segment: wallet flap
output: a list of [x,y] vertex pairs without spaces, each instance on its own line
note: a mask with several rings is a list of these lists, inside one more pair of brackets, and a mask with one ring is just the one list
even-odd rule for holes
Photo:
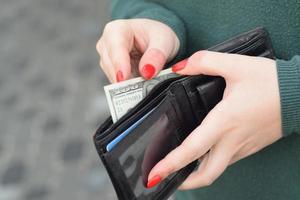
[[262,27],[259,27],[255,29],[245,33],[243,33],[235,37],[225,41],[224,42],[210,48],[207,50],[226,53],[232,53],[248,55],[253,56],[259,56],[271,58],[275,58],[275,56],[269,36],[268,32]]

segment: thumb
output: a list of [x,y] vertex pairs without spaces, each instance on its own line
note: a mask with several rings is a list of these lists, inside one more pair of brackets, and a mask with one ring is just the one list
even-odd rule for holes
[[251,66],[257,62],[257,58],[249,56],[234,54],[214,52],[210,51],[198,51],[189,58],[176,64],[172,68],[173,72],[186,75],[196,75],[201,74],[217,76],[221,76],[225,78],[228,78],[241,75],[242,70],[244,70]]
[[164,67],[167,61],[171,60],[177,53],[179,48],[179,40],[173,40],[157,37],[155,37],[150,39],[148,47],[141,58],[139,65],[139,70],[141,75],[147,80],[152,78],[156,76]]

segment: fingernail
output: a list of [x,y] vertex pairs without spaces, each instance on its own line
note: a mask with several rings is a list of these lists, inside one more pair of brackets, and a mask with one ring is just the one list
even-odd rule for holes
[[147,188],[151,188],[155,186],[161,182],[161,177],[158,175],[156,175],[150,179],[147,184]]
[[145,64],[147,65],[144,65],[141,72],[145,79],[146,78],[148,80],[152,78],[154,76],[155,72],[155,68],[154,66],[150,64]]
[[123,74],[122,71],[119,70],[116,75],[116,78],[117,82],[120,82],[124,80]]
[[172,71],[175,72],[179,71],[185,68],[185,67],[187,63],[187,59],[185,59],[181,61],[172,66]]

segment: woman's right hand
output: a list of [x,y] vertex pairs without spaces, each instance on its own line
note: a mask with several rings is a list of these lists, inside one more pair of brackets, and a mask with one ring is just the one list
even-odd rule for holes
[[136,76],[141,75],[146,79],[150,79],[159,73],[160,70],[164,68],[165,63],[175,57],[179,49],[180,43],[178,38],[173,30],[168,26],[161,22],[148,19],[130,19],[126,20],[116,20],[108,23],[105,27],[102,35],[98,42],[96,47],[100,57],[100,65],[103,70],[110,81],[111,82],[118,82],[129,79]]

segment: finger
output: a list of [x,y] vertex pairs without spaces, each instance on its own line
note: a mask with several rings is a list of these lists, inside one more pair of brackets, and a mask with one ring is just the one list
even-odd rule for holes
[[226,78],[227,77],[240,73],[241,69],[253,65],[254,60],[256,62],[257,58],[253,57],[235,54],[223,53],[208,51],[198,51],[189,58],[188,58],[187,62],[179,63],[174,65],[172,69],[179,74],[192,75],[202,74],[222,76]]
[[[208,153],[204,155],[202,160],[198,159],[201,161],[199,161],[200,163],[198,168],[197,171],[202,171],[206,166],[208,162],[209,154],[210,153]],[[193,177],[196,172],[191,173],[189,176],[188,176],[186,180],[191,179],[189,178]],[[181,186],[178,187],[179,190],[184,190],[183,185],[184,187],[184,183],[182,183]]]
[[97,43],[96,46],[96,48],[99,54],[100,58],[99,65],[104,73],[111,83],[117,82],[116,81],[115,71],[108,55],[108,54],[107,50],[103,41],[104,40],[102,36]]
[[140,73],[144,78],[148,80],[154,77],[161,71],[164,66],[166,62],[166,57],[164,53],[160,50],[156,48],[150,48],[146,50],[140,61],[139,68]]
[[164,67],[167,61],[168,61],[174,57],[176,53],[178,48],[176,47],[175,47],[178,42],[175,41],[173,42],[164,38],[158,34],[152,34],[156,36],[151,38],[150,39],[149,44],[140,61],[139,68],[141,75],[146,79],[150,79],[156,76]]
[[116,74],[115,70],[108,56],[108,54],[105,48],[103,48],[101,54],[100,62],[100,66],[111,83],[113,83],[117,82],[117,78],[115,74]]
[[122,30],[117,30],[119,31],[114,31],[109,34],[110,35],[105,37],[105,46],[107,50],[108,56],[116,74],[115,75],[118,82],[121,81],[129,79],[131,73],[130,54],[132,43],[131,35],[130,37],[127,32],[123,32]]
[[103,41],[102,36],[98,41],[96,45],[96,49],[98,53],[100,56],[101,58],[103,46]]
[[228,127],[226,123],[226,118],[223,113],[224,113],[222,106],[220,102],[206,117],[200,125],[184,140],[182,144],[172,151],[152,169],[147,180],[151,181],[152,177],[159,176],[163,179],[174,172],[177,171],[203,155],[217,142],[223,132],[227,132]]
[[117,47],[117,45],[110,45],[108,51],[107,49],[109,59],[111,64],[112,64],[112,68],[114,68],[116,78],[117,82],[123,81],[129,79],[131,74],[131,66],[130,59],[129,50],[121,46]]
[[211,185],[225,170],[229,164],[230,161],[233,155],[234,149],[233,145],[230,140],[222,140],[216,144],[210,151],[208,157],[205,167],[200,168],[195,172],[190,175],[181,186],[181,189],[185,190],[190,189],[192,189]]

